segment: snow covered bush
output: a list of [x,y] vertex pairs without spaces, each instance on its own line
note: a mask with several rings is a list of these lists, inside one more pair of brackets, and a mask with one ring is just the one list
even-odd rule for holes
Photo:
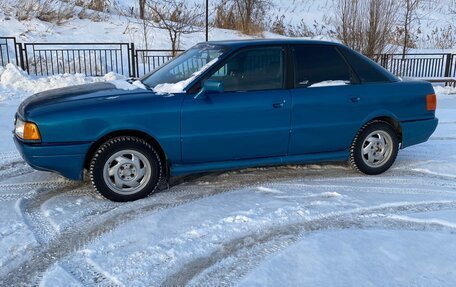
[[263,31],[265,26],[266,26],[265,19],[272,5],[271,1],[267,0],[251,0],[247,1],[241,0],[222,0],[216,8],[216,13],[214,21],[214,25],[219,28],[231,29],[235,29],[249,35],[257,34]]
[[17,19],[21,21],[36,18],[43,21],[59,24],[73,17],[76,13],[76,2],[73,0],[64,1],[56,0],[26,0],[24,1],[19,1],[15,4],[19,7],[16,12]]

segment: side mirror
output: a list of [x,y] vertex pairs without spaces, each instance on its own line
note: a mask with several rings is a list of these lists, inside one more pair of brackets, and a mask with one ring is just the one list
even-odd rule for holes
[[223,82],[219,81],[211,80],[206,80],[203,84],[201,90],[194,96],[194,100],[195,99],[208,93],[223,93],[224,91],[224,86]]

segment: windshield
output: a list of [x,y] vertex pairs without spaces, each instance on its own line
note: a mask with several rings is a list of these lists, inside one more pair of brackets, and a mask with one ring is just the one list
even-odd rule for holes
[[[152,89],[157,92],[167,92],[166,89],[162,91],[164,86],[171,92],[179,92],[184,89],[193,79],[216,62],[219,56],[223,54],[226,49],[227,48],[219,45],[198,44],[180,55],[150,74],[144,76],[140,81]],[[179,91],[175,88],[181,89]]]

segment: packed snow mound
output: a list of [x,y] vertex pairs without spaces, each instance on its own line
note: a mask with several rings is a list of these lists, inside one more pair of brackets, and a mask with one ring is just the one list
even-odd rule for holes
[[446,86],[434,86],[434,89],[437,95],[442,96],[447,96],[456,97],[456,87]]
[[26,97],[29,95],[47,90],[82,84],[107,81],[114,81],[125,77],[111,72],[102,77],[88,77],[82,74],[62,74],[45,77],[41,77],[29,75],[21,69],[13,64],[8,64],[4,67],[0,67],[0,102],[18,98],[21,99]]
[[116,80],[110,81],[117,89],[126,90],[145,89],[147,88],[145,86],[141,81],[137,80],[136,80],[131,83],[125,80],[121,79],[122,80]]

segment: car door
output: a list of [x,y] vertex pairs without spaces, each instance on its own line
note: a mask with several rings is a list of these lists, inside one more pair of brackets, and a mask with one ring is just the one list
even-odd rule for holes
[[337,48],[331,45],[297,45],[292,48],[293,52],[294,74],[294,87],[291,91],[293,104],[292,111],[292,132],[290,140],[289,155],[299,155],[311,153],[332,152],[348,149],[365,116],[366,105],[363,101],[365,87],[359,83],[359,80]]
[[245,48],[237,52],[215,68],[213,73],[204,78],[213,81],[218,81],[224,85],[224,92],[208,94],[195,98],[193,94],[188,94],[184,100],[182,108],[181,129],[182,163],[192,163],[280,156],[286,155],[289,141],[291,107],[290,92],[284,88],[285,78],[285,49],[280,46],[265,47]]

